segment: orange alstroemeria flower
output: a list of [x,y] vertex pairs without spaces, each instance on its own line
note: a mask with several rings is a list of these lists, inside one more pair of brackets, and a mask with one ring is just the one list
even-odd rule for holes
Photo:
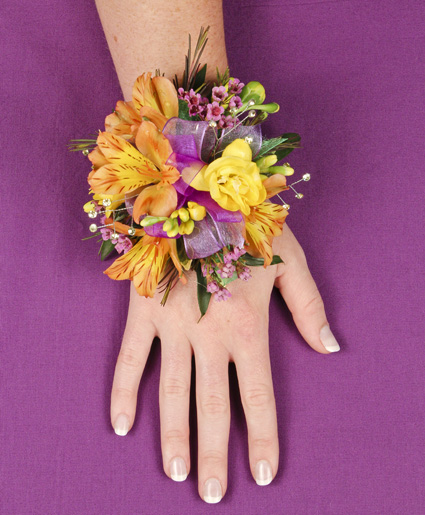
[[283,225],[288,212],[283,206],[269,202],[268,201],[251,208],[251,212],[248,216],[244,216],[245,222],[245,232],[246,250],[255,257],[260,257],[264,258],[264,268],[271,264],[273,256],[272,242],[274,237],[279,236],[282,232]]
[[143,119],[146,118],[153,122],[161,131],[169,118],[178,117],[178,99],[177,92],[172,82],[164,77],[156,76],[151,79],[151,72],[138,77],[134,85],[132,95],[132,101],[126,102],[122,101],[118,101],[114,112],[106,117],[105,122],[105,130],[133,142],[136,137],[139,127]]
[[162,277],[170,257],[181,275],[182,269],[177,256],[176,241],[163,238],[155,238],[148,235],[144,234],[135,246],[128,252],[117,259],[104,273],[114,280],[123,280],[128,279],[132,280],[137,291],[141,295],[147,297],[153,297],[158,284]]
[[[255,257],[264,257],[264,267],[266,267],[271,263],[273,256],[272,242],[273,238],[281,234],[283,225],[288,212],[283,206],[266,201],[251,208],[250,214],[244,217],[245,221],[245,239],[247,243],[246,250]],[[285,190],[290,189],[286,185],[286,177],[279,174],[275,174],[263,180],[263,185],[266,190],[268,199]]]
[[[89,174],[88,181],[94,193],[106,195],[124,195],[130,192],[139,192],[133,208],[133,218],[137,223],[143,214],[149,214],[153,216],[169,216],[177,207],[177,193],[173,185],[180,177],[180,173],[176,168],[165,164],[172,151],[171,145],[167,139],[151,121],[142,121],[136,139],[136,148],[122,137],[106,132],[100,133],[97,140],[98,151],[107,162]],[[100,163],[100,155],[96,156]]]

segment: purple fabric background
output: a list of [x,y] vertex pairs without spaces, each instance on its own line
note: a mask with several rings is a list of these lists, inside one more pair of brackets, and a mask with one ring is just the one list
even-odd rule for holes
[[305,147],[289,160],[299,175],[310,171],[313,180],[301,186],[305,200],[288,199],[293,206],[288,221],[304,248],[326,304],[329,320],[343,351],[330,357],[314,354],[297,333],[286,308],[275,293],[271,305],[271,354],[280,429],[281,455],[279,474],[270,487],[256,487],[248,468],[245,424],[233,375],[231,443],[228,492],[221,504],[210,508],[198,498],[195,465],[186,484],[175,484],[162,473],[157,394],[160,363],[159,348],[156,343],[142,381],[135,427],[126,439],[115,436],[109,422],[109,394],[126,313],[128,284],[112,282],[101,273],[106,266],[98,261],[94,242],[80,242],[88,233],[88,220],[80,207],[87,199],[86,183],[87,163],[81,155],[66,152],[67,141],[94,133],[121,94],[93,1],[23,0],[3,3],[1,20],[2,178],[1,390],[0,411],[0,512],[11,514],[237,513],[302,514],[421,514],[425,512],[424,347],[423,220],[424,6],[423,0],[249,2],[232,0],[225,8],[228,49],[232,73],[244,80],[261,79],[270,100],[278,101],[282,110],[265,127],[270,137],[282,131],[299,131]]

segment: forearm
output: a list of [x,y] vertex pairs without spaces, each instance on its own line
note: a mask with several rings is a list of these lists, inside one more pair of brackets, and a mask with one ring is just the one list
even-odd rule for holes
[[208,63],[207,79],[214,79],[217,66],[222,73],[227,65],[227,60],[224,35],[222,0],[199,0],[195,5],[189,0],[149,0],[145,1],[135,0],[96,0],[96,4],[124,96],[124,100],[130,100],[133,83],[140,73],[158,70],[171,80],[176,73],[180,77],[184,68],[184,57],[188,43],[188,34],[192,34],[192,48],[194,47],[201,26],[210,26],[209,40],[202,57],[202,63]]

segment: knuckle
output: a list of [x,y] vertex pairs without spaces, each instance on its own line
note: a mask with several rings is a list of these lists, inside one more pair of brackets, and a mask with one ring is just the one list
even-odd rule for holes
[[269,408],[274,402],[274,397],[273,392],[270,388],[265,385],[258,385],[254,388],[249,388],[244,395],[245,403],[248,409],[260,409]]
[[120,352],[118,358],[117,363],[126,368],[132,370],[136,370],[141,368],[142,364],[136,353],[132,348],[128,347],[123,347]]
[[217,393],[209,393],[205,398],[200,400],[200,407],[201,413],[205,416],[222,416],[226,414],[229,410],[229,402],[225,395]]
[[243,323],[241,323],[238,329],[239,336],[246,342],[249,343],[258,340],[259,330],[264,323],[263,317],[257,311],[251,307],[244,312]]
[[164,397],[169,398],[183,398],[189,396],[189,385],[186,381],[176,378],[169,378],[163,382],[161,387]]
[[305,303],[304,302],[303,311],[307,316],[311,316],[319,313],[324,310],[324,304],[320,294],[318,290],[316,289]]
[[251,444],[252,446],[257,448],[266,449],[270,448],[274,446],[276,442],[276,438],[274,438],[270,436],[262,436],[264,437],[260,437],[252,439]]
[[200,461],[204,463],[207,463],[212,465],[216,464],[220,464],[226,461],[227,457],[225,453],[224,452],[219,450],[210,449],[200,453]]
[[136,395],[136,391],[130,388],[123,386],[119,385],[121,386],[115,386],[113,389],[113,394],[118,397],[121,398],[126,398],[126,399],[134,397]]
[[186,444],[188,440],[189,436],[189,430],[171,429],[163,431],[163,439],[166,443],[171,444]]

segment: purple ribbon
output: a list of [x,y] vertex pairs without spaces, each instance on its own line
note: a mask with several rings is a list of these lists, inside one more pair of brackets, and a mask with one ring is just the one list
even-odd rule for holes
[[[179,118],[171,118],[164,127],[163,133],[170,142],[173,152],[169,157],[166,164],[174,166],[181,174],[181,178],[173,184],[178,194],[178,209],[183,206],[189,201],[193,201],[206,208],[207,215],[203,220],[195,222],[195,229],[191,234],[183,236],[185,248],[189,259],[197,259],[209,256],[219,251],[227,245],[243,246],[244,240],[242,235],[243,225],[243,218],[240,212],[227,211],[218,205],[207,192],[194,190],[190,184],[208,160],[211,153],[217,143],[217,138],[215,130],[209,126],[209,122],[183,120]],[[249,143],[254,156],[261,148],[261,129],[259,125],[249,126],[240,125],[235,128],[222,130],[221,136],[217,150],[222,150],[236,139],[250,137]],[[163,221],[145,228],[146,233],[155,237],[169,238],[167,233],[162,230]]]

